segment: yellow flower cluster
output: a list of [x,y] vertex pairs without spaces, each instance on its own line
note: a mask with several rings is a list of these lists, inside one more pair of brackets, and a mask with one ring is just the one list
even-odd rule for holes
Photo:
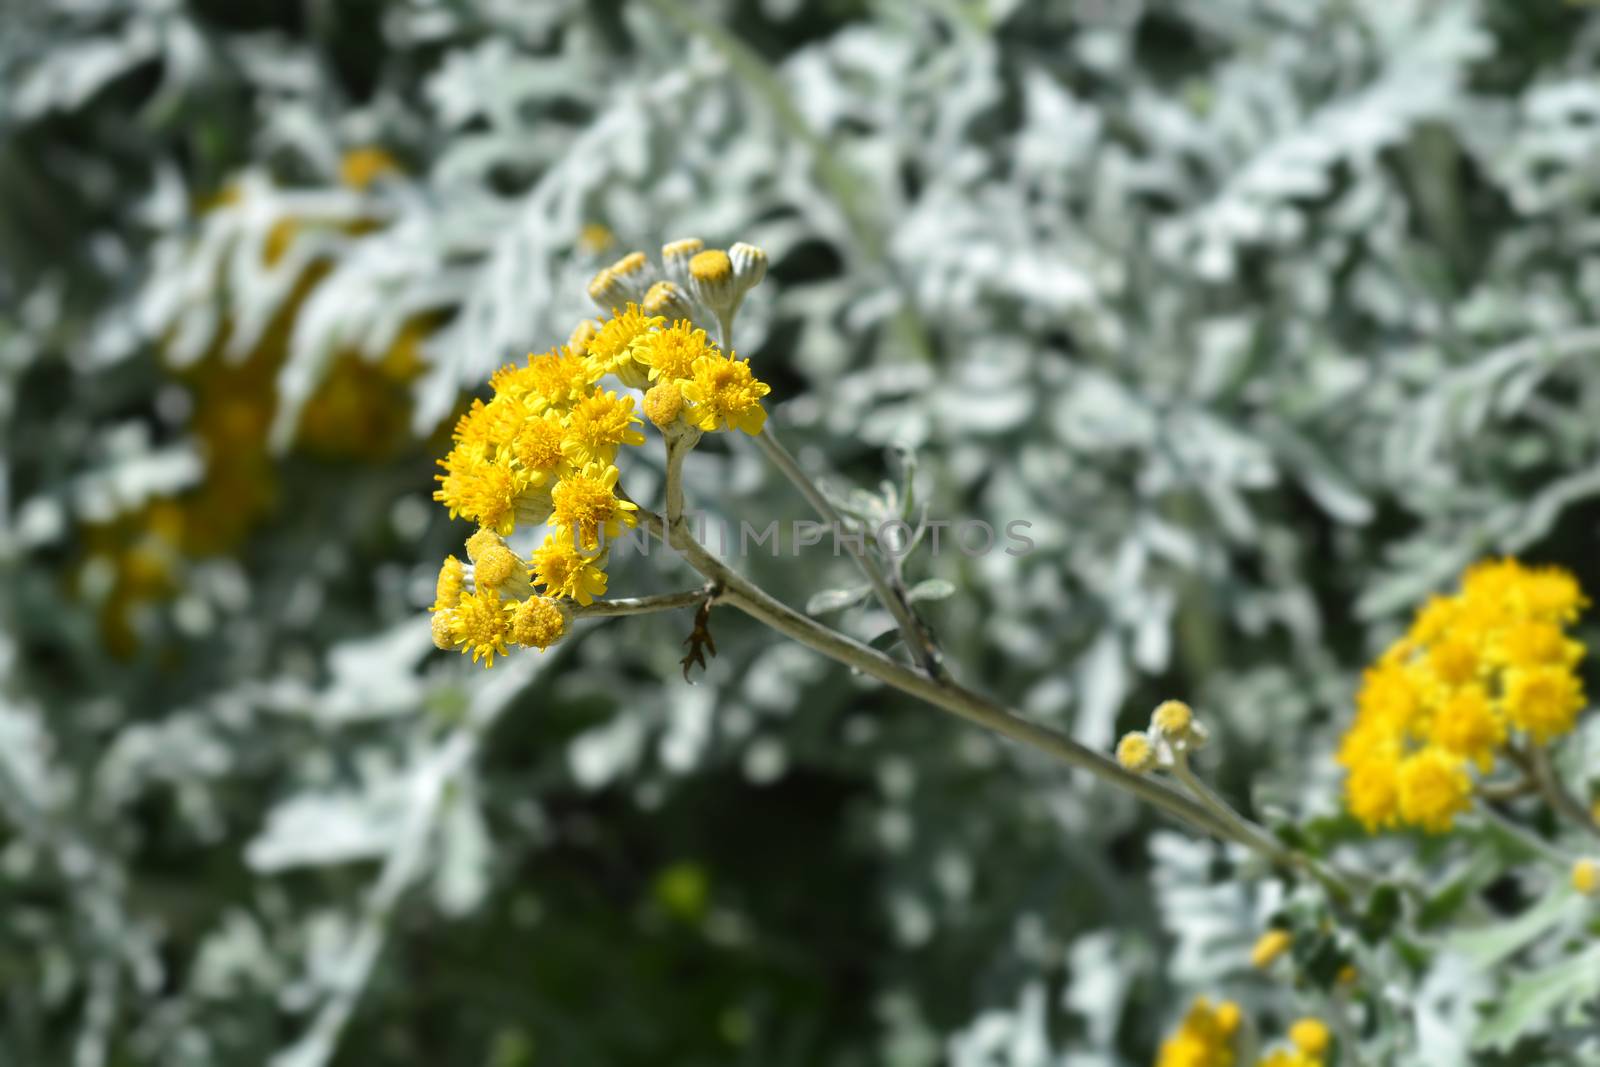
[[1357,698],[1357,717],[1343,738],[1337,760],[1347,769],[1346,806],[1370,831],[1404,824],[1437,833],[1450,829],[1455,816],[1469,807],[1473,790],[1470,766],[1486,774],[1511,744],[1542,745],[1571,730],[1586,701],[1576,668],[1585,648],[1565,632],[1587,602],[1571,573],[1555,568],[1531,568],[1510,559],[1480,563],[1466,572],[1458,595],[1435,597],[1418,612],[1409,631],[1391,646],[1367,672]]
[[1155,1067],[1234,1067],[1237,1058],[1236,1045],[1241,1023],[1241,1014],[1238,1004],[1225,1000],[1214,1006],[1207,998],[1199,997],[1194,1002],[1179,1027],[1161,1046]]
[[[475,401],[456,424],[434,499],[480,528],[466,544],[469,564],[448,556],[441,571],[433,612],[433,634],[439,648],[456,648],[489,665],[512,644],[545,649],[564,634],[572,600],[584,607],[606,592],[607,542],[636,524],[636,505],[617,490],[619,449],[645,443],[632,389],[646,390],[641,409],[665,435],[690,437],[727,428],[759,434],[767,417],[760,401],[771,389],[753,376],[747,362],[721,350],[692,319],[652,313],[653,302],[644,296],[672,283],[655,281],[649,260],[637,251],[601,271],[589,288],[596,302],[618,296],[645,298],[644,306],[630,299],[603,322],[583,320],[563,346],[502,368],[491,377],[492,399]],[[527,560],[505,542],[517,529],[548,525],[543,541]],[[693,311],[688,298],[674,298],[663,305]],[[600,384],[609,377],[624,387],[622,394]]]
[[[1178,1028],[1161,1046],[1155,1067],[1234,1067],[1239,1061],[1242,1015],[1238,1005],[1228,1000],[1214,1004],[1205,997],[1196,999]],[[1289,1030],[1290,1047],[1275,1049],[1258,1061],[1258,1067],[1322,1067],[1331,1042],[1328,1028],[1319,1019],[1303,1018],[1294,1023]]]

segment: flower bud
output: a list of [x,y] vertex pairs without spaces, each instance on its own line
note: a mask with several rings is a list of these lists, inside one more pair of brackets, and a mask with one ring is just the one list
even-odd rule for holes
[[1571,884],[1576,891],[1587,896],[1592,896],[1600,892],[1600,862],[1585,858],[1574,862],[1571,872]]
[[719,316],[731,316],[738,303],[741,294],[735,283],[732,263],[727,253],[718,249],[710,249],[696,254],[689,263],[690,289],[695,298]]
[[653,284],[645,295],[641,308],[647,315],[663,317],[670,321],[686,320],[693,321],[693,306],[680,286],[669,280],[662,280]]
[[681,287],[688,287],[690,278],[689,268],[691,260],[704,249],[704,242],[698,238],[687,238],[670,242],[662,246],[661,252],[664,271],[667,277]]
[[1124,769],[1137,774],[1142,774],[1154,769],[1157,761],[1156,749],[1146,734],[1141,732],[1130,732],[1120,740],[1116,750],[1117,761]]
[[1159,732],[1161,736],[1172,742],[1180,743],[1189,740],[1195,721],[1192,709],[1186,703],[1176,700],[1168,700],[1159,705],[1152,715],[1152,728]]
[[638,302],[655,279],[654,267],[644,253],[636,251],[623,257],[611,265],[609,269],[617,283],[625,287],[628,301]]
[[1280,928],[1274,928],[1263,933],[1252,948],[1250,958],[1252,966],[1261,969],[1269,966],[1289,949],[1293,940],[1290,932]]
[[570,334],[566,346],[567,350],[573,355],[581,358],[587,354],[588,347],[600,330],[600,324],[594,319],[585,319],[580,321]]
[[1320,1060],[1327,1051],[1331,1041],[1331,1037],[1328,1027],[1319,1019],[1305,1017],[1294,1022],[1289,1029],[1288,1034],[1290,1041],[1303,1053],[1310,1058]]
[[728,253],[733,270],[736,284],[739,288],[741,296],[760,283],[767,274],[768,257],[764,250],[750,243],[739,242],[729,248]]
[[570,608],[552,598],[532,596],[517,604],[511,613],[510,634],[512,641],[520,645],[545,650],[565,636],[570,615]]
[[455,647],[454,636],[452,632],[448,610],[436,610],[432,613],[430,622],[432,639],[436,648],[445,651],[450,651]]

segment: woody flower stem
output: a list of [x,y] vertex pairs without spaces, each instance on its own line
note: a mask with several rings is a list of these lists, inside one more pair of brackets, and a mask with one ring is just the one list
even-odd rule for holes
[[1081,769],[1136,796],[1202,832],[1260,851],[1260,843],[1240,835],[1237,824],[1224,821],[1203,805],[1156,780],[1126,771],[1120,765],[1071,739],[1028,720],[1009,709],[951,681],[931,678],[790,608],[707,552],[695,539],[683,518],[682,463],[689,448],[668,442],[666,497],[669,519],[640,506],[638,513],[653,534],[667,542],[694,568],[718,588],[717,599],[815,651],[958,716],[1028,746],[1064,764]]

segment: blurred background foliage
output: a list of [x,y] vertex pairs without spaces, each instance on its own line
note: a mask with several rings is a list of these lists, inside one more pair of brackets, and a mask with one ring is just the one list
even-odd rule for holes
[[[18,1064],[793,1064],[1144,1064],[1192,991],[1224,987],[1268,1023],[1293,1017],[1296,993],[1245,966],[1274,891],[1232,878],[1233,855],[1180,835],[1129,801],[832,668],[734,618],[715,628],[721,654],[698,686],[678,676],[685,617],[585,623],[574,641],[482,671],[431,650],[425,613],[439,559],[463,536],[428,499],[442,428],[498,364],[565,339],[596,265],[682,235],[762,244],[773,270],[741,318],[737,346],[772,385],[776,423],[837,491],[874,490],[914,453],[918,495],[940,517],[1032,522],[1032,554],[919,558],[911,577],[948,579],[956,593],[926,609],[961,677],[1102,749],[1169,694],[1195,700],[1216,733],[1208,769],[1236,803],[1269,818],[1319,818],[1342,834],[1332,753],[1359,669],[1421,599],[1485,553],[1565,564],[1598,590],[1600,196],[1600,24],[1587,5],[1476,0],[1139,0],[1123,3],[480,0],[18,0],[0,12],[0,967],[0,1060]],[[1579,1062],[1532,1026],[1478,1040],[1497,966],[1418,968],[1393,1063]],[[753,451],[734,441],[698,449],[687,475],[695,503],[734,520],[809,517]],[[748,567],[791,604],[852,578],[847,560],[748,560]],[[615,593],[674,589],[684,575],[657,558],[614,568]],[[1457,904],[1486,917],[1529,887],[1482,877]],[[1362,861],[1425,880],[1437,854],[1377,846]],[[861,606],[834,617],[859,637],[882,635],[889,620]],[[640,465],[623,481],[648,499],[660,472]]]

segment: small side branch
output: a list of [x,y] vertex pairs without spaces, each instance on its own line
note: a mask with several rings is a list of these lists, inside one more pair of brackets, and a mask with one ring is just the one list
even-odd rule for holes
[[716,592],[714,585],[709,583],[699,588],[670,593],[639,597],[598,600],[586,606],[577,607],[573,612],[573,618],[604,618],[655,613],[694,606],[714,597]]
[[[845,545],[871,586],[875,596],[890,613],[899,629],[904,643],[919,665],[930,677],[943,678],[947,673],[940,653],[927,628],[915,614],[902,587],[888,576],[878,560],[864,545],[851,538],[843,538]],[[791,482],[823,520],[839,531],[843,530],[844,518],[821,491],[797,460],[775,435],[769,424],[754,438],[758,447]]]

